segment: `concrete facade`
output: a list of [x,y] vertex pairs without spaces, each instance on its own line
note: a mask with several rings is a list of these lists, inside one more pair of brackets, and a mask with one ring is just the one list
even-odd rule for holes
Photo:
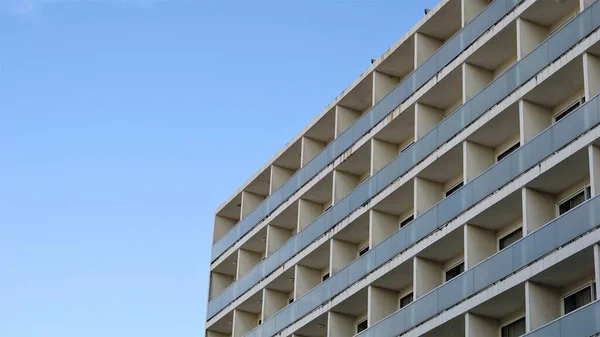
[[206,335],[245,337],[272,336],[320,337],[379,336],[535,336],[557,324],[562,327],[556,336],[586,337],[600,332],[600,308],[595,304],[600,286],[600,112],[600,2],[589,0],[443,0],[350,86],[308,126],[215,212]]

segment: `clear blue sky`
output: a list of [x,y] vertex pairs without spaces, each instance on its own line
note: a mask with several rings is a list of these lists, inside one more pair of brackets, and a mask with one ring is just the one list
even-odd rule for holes
[[0,0],[0,337],[189,337],[203,336],[207,287],[207,275],[214,209],[312,119],[377,57],[407,31],[437,0],[355,0],[241,1],[213,0]]

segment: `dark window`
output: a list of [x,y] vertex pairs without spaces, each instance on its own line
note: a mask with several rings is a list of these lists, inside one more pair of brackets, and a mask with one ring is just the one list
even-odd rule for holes
[[294,302],[294,298],[292,296],[290,299],[289,297],[288,304],[290,304]]
[[445,272],[445,281],[447,282],[459,275],[464,271],[464,262],[461,262],[461,263],[449,269]]
[[522,238],[522,228],[520,228],[503,237],[499,240],[499,249],[502,250],[508,246]]
[[368,320],[366,319],[362,321],[358,323],[357,322],[356,329],[356,333],[359,333],[367,329],[368,325]]
[[562,112],[555,116],[555,122],[557,122],[565,117],[579,107],[581,103],[578,101],[566,109]]
[[400,223],[400,228],[402,228],[414,220],[414,215],[411,215]]
[[362,250],[359,251],[359,256],[361,256],[368,252],[369,250],[369,246],[364,247]]
[[586,186],[585,190],[586,196],[586,200],[591,198],[591,186]]
[[262,320],[260,318],[258,321],[258,325],[261,325],[262,324]]
[[456,185],[448,190],[446,191],[445,196],[446,197],[450,196],[452,194],[462,187],[463,186],[463,182],[462,181]]
[[328,206],[323,212],[324,213],[328,211],[328,210],[332,208],[332,205]]
[[587,286],[587,287],[576,292],[564,298],[564,313],[567,314],[585,305],[590,303],[592,300],[592,286]]
[[403,148],[400,152],[401,153],[405,151],[407,149],[412,145],[414,144],[414,141],[412,142]]
[[511,147],[500,154],[498,155],[497,160],[498,161],[500,161],[510,154],[515,151],[520,147],[520,143],[517,143]]
[[326,281],[330,276],[329,272],[328,274],[327,272],[326,274],[322,276],[322,281]]
[[559,215],[561,215],[570,210],[574,208],[585,201],[585,192],[581,191],[574,196],[567,200],[563,202],[559,205]]
[[411,293],[405,296],[400,299],[400,308],[402,308],[406,306],[412,302],[413,300],[413,293]]
[[501,328],[501,337],[517,337],[525,334],[525,318],[522,318],[505,326]]

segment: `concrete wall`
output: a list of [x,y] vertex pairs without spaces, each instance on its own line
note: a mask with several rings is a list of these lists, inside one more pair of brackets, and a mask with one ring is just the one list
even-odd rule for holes
[[356,259],[357,255],[357,250],[358,248],[356,244],[335,239],[331,239],[330,259],[331,273],[333,274],[338,272],[344,268],[349,264]]
[[270,183],[269,194],[271,194],[275,191],[288,179],[296,172],[290,169],[274,165],[272,165],[271,168],[270,179]]
[[352,191],[358,185],[360,181],[360,177],[355,175],[335,170],[334,169],[333,178],[333,202],[334,204],[342,199]]
[[285,307],[288,303],[288,294],[286,293],[266,288],[263,290],[262,307],[262,320],[263,322],[270,317]]
[[499,337],[499,329],[497,321],[493,319],[468,312],[465,315],[465,337]]
[[215,222],[213,234],[213,243],[214,243],[232,228],[233,228],[238,221],[239,220],[224,217],[216,215],[215,218]]
[[526,331],[529,332],[561,316],[561,299],[559,294],[556,289],[543,285],[528,281],[525,285],[526,323]]
[[326,144],[322,142],[306,137],[302,137],[301,148],[302,148],[301,153],[301,165],[304,166],[313,158],[324,148],[325,148]]
[[522,191],[523,219],[523,234],[525,235],[531,232],[547,223],[551,220],[555,218],[556,212],[556,204],[554,195],[541,192],[525,187]]
[[237,269],[236,280],[239,279],[244,275],[257,264],[261,261],[261,254],[254,252],[242,249],[238,250]]
[[481,173],[493,165],[495,162],[494,150],[490,148],[472,142],[466,141],[463,144],[463,181],[465,184],[471,181]]
[[441,47],[444,41],[439,40],[435,38],[416,32],[414,36],[415,42],[415,52],[414,56],[415,64],[415,68],[416,68],[426,61],[431,55]]
[[278,227],[270,225],[268,225],[267,230],[267,235],[266,248],[267,256],[274,252],[286,242],[291,236],[292,231],[288,229]]
[[398,230],[399,226],[399,221],[398,217],[393,215],[374,210],[371,210],[369,214],[370,231],[369,240],[369,247],[374,247]]
[[220,333],[211,331],[207,331],[206,333],[206,337],[229,337],[230,335]]
[[369,326],[372,326],[398,309],[398,293],[394,291],[374,286],[368,286],[368,320]]
[[543,26],[525,19],[519,18],[517,20],[517,50],[518,58],[521,59],[532,51],[543,41],[548,37],[549,31],[548,27]]
[[461,20],[463,28],[467,24],[486,8],[485,7],[489,4],[489,0],[461,0],[462,13]]
[[370,174],[372,175],[380,170],[395,158],[398,154],[399,150],[398,145],[379,140],[374,138],[371,142],[371,157]]
[[257,326],[258,318],[257,314],[247,312],[235,309],[233,312],[233,326],[232,337],[241,337]]
[[323,205],[310,201],[302,199],[298,199],[298,225],[297,232],[301,231],[301,230],[314,221],[317,217],[323,213]]
[[465,266],[465,270],[470,268],[492,255],[496,253],[497,249],[496,232],[476,226],[468,224],[464,228],[464,236]]
[[389,75],[378,71],[373,71],[373,80],[372,101],[372,105],[374,105],[380,101],[384,97],[400,83],[400,79],[394,76]]
[[413,261],[414,265],[413,279],[414,291],[414,298],[415,300],[443,283],[443,267],[438,263],[419,257],[415,257]]
[[327,335],[329,337],[347,337],[354,336],[356,331],[355,324],[355,317],[330,311],[328,314]]
[[418,102],[415,106],[415,128],[414,132],[415,136],[415,141],[422,137],[440,122],[444,117],[444,111]]
[[240,218],[243,219],[255,209],[266,197],[246,191],[242,191],[241,211]]
[[361,112],[348,108],[342,106],[336,105],[335,110],[335,137],[337,137],[341,134],[356,120],[361,116]]
[[482,89],[493,80],[493,72],[473,65],[467,63],[463,63],[462,71],[463,73],[463,102],[465,102],[477,94]]
[[295,265],[294,294],[294,298],[296,299],[303,295],[310,290],[316,286],[321,283],[321,272],[315,269],[300,265]]
[[520,142],[523,144],[536,136],[552,124],[552,113],[550,109],[541,106],[527,101],[521,100],[519,103],[520,129],[521,127],[520,133],[521,137]]
[[234,280],[233,276],[223,274],[214,272],[211,272],[210,276],[209,295],[210,300],[228,287],[228,286],[232,284]]
[[414,200],[415,218],[422,214],[438,202],[443,199],[444,195],[444,186],[441,184],[417,177],[415,178],[414,187],[415,193]]

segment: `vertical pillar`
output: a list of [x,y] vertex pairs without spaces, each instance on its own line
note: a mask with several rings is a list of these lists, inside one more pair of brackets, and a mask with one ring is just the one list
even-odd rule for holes
[[522,146],[525,143],[536,136],[552,124],[552,114],[550,109],[527,101],[521,100],[519,104],[520,132],[520,140]]
[[243,249],[239,249],[238,252],[237,267],[236,280],[240,279],[244,275],[257,264],[261,261],[261,254]]
[[348,108],[336,104],[335,111],[335,136],[336,138],[341,134],[356,120],[361,116],[361,112]]
[[323,213],[323,205],[310,201],[302,199],[299,199],[298,208],[298,225],[297,232],[299,232],[316,219],[320,215]]
[[415,218],[421,215],[438,202],[443,199],[444,193],[443,185],[438,183],[427,180],[422,178],[416,177],[414,184],[414,200]]
[[478,93],[482,89],[493,80],[493,72],[467,63],[463,63],[462,69],[463,81],[463,103],[467,101]]
[[349,264],[356,259],[357,255],[357,245],[353,243],[348,242],[335,239],[331,239],[330,260],[330,266],[331,274],[335,274],[344,268]]
[[555,204],[555,199],[553,195],[541,192],[526,187],[522,189],[523,226],[523,235],[526,235],[555,218],[556,213]]
[[600,148],[594,145],[590,145],[588,148],[589,160],[590,183],[591,191],[591,195],[592,197],[600,194]]
[[272,225],[268,225],[267,230],[266,252],[266,256],[268,256],[275,251],[285,243],[291,236],[291,230],[274,226]]
[[241,210],[240,219],[244,218],[254,210],[266,197],[246,191],[242,191],[241,206]]
[[303,167],[321,151],[325,148],[326,144],[322,142],[306,137],[302,137],[301,148],[302,146],[301,157],[301,166]]
[[367,314],[369,326],[373,325],[380,321],[398,309],[398,294],[394,291],[370,285],[368,288],[368,314]]
[[373,138],[371,141],[371,156],[370,175],[374,174],[383,168],[397,156],[399,151],[398,145]]
[[334,204],[341,200],[353,190],[358,185],[360,181],[360,177],[352,174],[334,170],[333,175],[333,194],[332,199]]
[[484,260],[496,252],[496,236],[494,231],[482,228],[474,225],[466,224],[464,228],[464,235],[465,269],[469,269],[478,263]]
[[327,337],[347,337],[355,335],[355,317],[331,311],[328,312]]
[[440,48],[444,42],[435,38],[417,32],[414,36],[415,40],[415,55],[414,53],[415,68],[416,68],[426,61],[426,60]]
[[582,11],[586,9],[588,7],[594,2],[597,0],[580,0],[580,11]]
[[414,298],[417,299],[443,283],[443,270],[440,264],[420,257],[415,257],[413,261],[414,272],[413,273]]
[[517,18],[517,56],[519,60],[524,57],[532,51],[542,42],[548,37],[549,31],[547,27],[538,24],[528,20],[521,18]]
[[399,226],[398,217],[391,214],[389,214],[375,210],[370,210],[369,217],[370,228],[369,232],[369,247],[374,247],[383,241],[397,231]]
[[233,328],[232,337],[241,337],[257,326],[258,319],[258,315],[240,310],[234,308],[233,315]]
[[376,104],[400,83],[400,79],[396,77],[383,73],[377,71],[373,71],[373,76],[372,105]]
[[467,312],[465,315],[465,337],[499,337],[498,329],[498,325],[497,321],[486,317]]
[[489,148],[472,142],[466,141],[463,144],[463,181],[465,185],[472,180],[495,163],[494,149]]
[[272,165],[271,168],[270,181],[269,194],[271,194],[279,188],[286,181],[294,174],[294,170],[288,169],[280,166]]
[[584,88],[586,101],[591,99],[594,96],[600,92],[600,58],[594,55],[586,52],[583,56],[584,78]]
[[262,318],[261,318],[263,322],[272,316],[285,307],[288,303],[288,294],[283,292],[282,292],[266,288],[263,290],[262,307]]
[[415,106],[415,141],[421,138],[428,132],[434,128],[444,117],[444,111],[418,102]]
[[294,298],[296,299],[303,295],[310,290],[316,286],[321,283],[321,275],[320,271],[315,269],[300,265],[295,265],[294,292]]
[[529,332],[551,321],[560,317],[561,311],[560,295],[554,288],[528,281],[525,284],[526,324],[526,331]]

